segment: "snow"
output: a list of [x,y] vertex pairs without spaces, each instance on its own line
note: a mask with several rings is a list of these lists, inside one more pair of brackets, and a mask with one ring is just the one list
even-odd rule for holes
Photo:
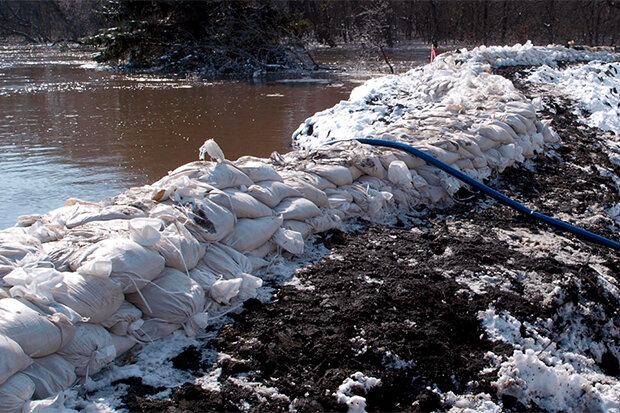
[[620,136],[620,63],[594,61],[586,64],[561,69],[556,67],[544,66],[536,69],[525,79],[529,82],[546,85],[547,89],[551,85],[556,85],[554,93],[561,96],[565,96],[577,101],[580,109],[586,113],[584,117],[588,125],[613,132]]
[[[620,383],[617,379],[604,375],[597,369],[595,360],[584,355],[590,351],[595,359],[601,351],[597,344],[580,322],[580,312],[569,306],[563,314],[573,326],[564,330],[573,337],[558,337],[554,341],[544,335],[545,325],[552,322],[540,322],[538,326],[518,320],[507,312],[496,313],[494,309],[489,309],[479,314],[488,336],[494,341],[501,341],[513,346],[515,350],[512,355],[500,363],[497,380],[493,384],[497,389],[499,395],[513,396],[526,406],[534,403],[539,407],[551,412],[570,411],[601,411],[616,412],[620,411]],[[600,340],[617,353],[617,329],[611,321],[608,328],[615,329],[615,337]],[[527,337],[523,337],[521,333],[522,328],[527,332]]]
[[366,393],[374,387],[382,385],[381,380],[373,377],[366,376],[361,372],[356,372],[351,377],[346,379],[339,387],[335,395],[339,402],[348,406],[348,413],[358,413],[365,412],[366,404],[366,399],[361,396],[352,394],[354,390],[360,390]]

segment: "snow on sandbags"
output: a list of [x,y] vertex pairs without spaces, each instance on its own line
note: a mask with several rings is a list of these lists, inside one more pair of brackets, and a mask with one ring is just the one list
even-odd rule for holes
[[234,229],[233,233],[221,242],[239,251],[244,252],[253,250],[258,248],[265,244],[283,223],[283,217],[267,217],[255,219],[239,219]]
[[14,374],[22,370],[32,364],[32,359],[26,355],[18,343],[3,334],[0,334],[0,385],[6,381]]
[[86,323],[83,323],[77,326],[75,334],[72,340],[62,349],[57,354],[63,357],[75,367],[75,373],[79,376],[87,376],[95,374],[110,362],[116,358],[116,351],[110,333],[104,328],[98,325]]
[[0,385],[0,411],[7,413],[21,413],[24,405],[34,395],[35,389],[35,384],[28,376],[22,373],[17,373]]
[[144,287],[140,292],[129,294],[126,297],[128,301],[140,309],[145,317],[162,320],[168,323],[182,325],[188,335],[195,335],[197,329],[206,327],[208,320],[203,312],[205,307],[205,295],[202,288],[186,274],[172,268],[165,268],[159,277]]
[[35,386],[34,396],[38,399],[44,399],[55,395],[59,392],[69,388],[76,382],[75,366],[63,357],[57,354],[53,354],[42,358],[38,358],[33,361],[32,365],[22,372],[31,379]]
[[122,238],[108,239],[97,243],[86,249],[76,263],[77,268],[71,268],[83,275],[102,278],[108,277],[122,286],[123,292],[134,292],[142,287],[149,281],[155,278],[163,269],[165,265],[165,259],[158,253],[144,247],[129,239]]
[[72,339],[75,329],[73,325],[65,315],[59,314],[48,316],[36,311],[21,301],[13,298],[0,299],[0,333],[12,339],[19,344],[24,352],[31,357],[42,357],[58,351]]

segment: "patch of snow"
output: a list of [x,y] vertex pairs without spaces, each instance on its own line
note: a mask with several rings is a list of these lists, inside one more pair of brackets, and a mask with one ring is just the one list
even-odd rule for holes
[[354,395],[353,390],[360,390],[366,393],[372,388],[376,386],[381,386],[381,380],[373,377],[369,377],[360,372],[356,372],[351,377],[346,379],[339,387],[336,393],[336,396],[339,403],[346,404],[349,409],[349,413],[360,413],[366,411],[366,399],[363,397],[358,395]]

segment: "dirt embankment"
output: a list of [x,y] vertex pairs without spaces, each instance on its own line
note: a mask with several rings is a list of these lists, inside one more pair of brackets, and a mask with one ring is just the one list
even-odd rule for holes
[[[477,313],[490,308],[506,311],[523,321],[551,320],[550,337],[560,337],[566,326],[555,300],[547,300],[544,291],[535,291],[532,276],[542,285],[557,284],[566,292],[564,302],[598,304],[608,319],[618,320],[618,304],[596,283],[596,275],[587,263],[595,261],[609,268],[614,275],[620,274],[620,259],[614,250],[580,241],[570,235],[561,236],[511,210],[488,201],[480,195],[462,190],[451,209],[433,212],[422,208],[392,228],[369,225],[358,233],[329,232],[317,240],[331,249],[331,256],[297,274],[303,287],[290,285],[278,288],[271,304],[248,300],[246,310],[221,330],[218,340],[204,344],[223,355],[214,367],[201,361],[201,349],[189,348],[174,360],[175,366],[204,376],[204,371],[221,367],[220,391],[209,391],[191,383],[173,390],[169,400],[154,400],[148,396],[159,390],[140,385],[137,378],[123,402],[130,411],[288,411],[290,405],[298,411],[343,411],[348,407],[338,403],[334,392],[356,371],[381,379],[381,385],[357,393],[365,397],[368,411],[428,411],[448,409],[436,392],[487,393],[507,411],[525,409],[513,396],[499,397],[493,384],[498,371],[484,354],[490,351],[501,357],[512,354],[512,346],[488,340]],[[563,139],[562,147],[519,168],[511,168],[492,181],[490,185],[546,214],[571,218],[587,229],[615,239],[619,230],[611,219],[595,213],[619,201],[618,188],[611,177],[600,175],[598,166],[620,175],[620,170],[609,162],[602,143],[605,133],[582,126],[572,113],[570,101],[545,98],[551,109],[543,114],[554,118],[553,126]],[[618,360],[609,350],[596,362],[600,371],[617,378],[620,374]],[[584,323],[593,340],[603,342],[601,329],[604,321],[584,313]],[[499,73],[511,78],[518,69],[505,69]],[[537,92],[517,83],[532,98]],[[523,325],[520,334],[526,338],[531,332]],[[559,252],[575,253],[566,261]]]

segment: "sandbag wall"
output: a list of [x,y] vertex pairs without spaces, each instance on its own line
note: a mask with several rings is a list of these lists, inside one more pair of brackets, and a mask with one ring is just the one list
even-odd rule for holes
[[[406,153],[376,148],[349,141],[314,150],[300,150],[281,155],[275,153],[268,159],[243,157],[233,162],[224,159],[214,142],[207,142],[204,149],[215,161],[200,161],[183,165],[152,185],[131,189],[118,196],[96,204],[70,199],[65,206],[45,214],[20,217],[17,226],[0,232],[0,411],[29,411],[29,400],[48,398],[94,374],[139,343],[148,343],[182,328],[187,335],[195,335],[215,317],[232,310],[256,294],[263,281],[256,276],[274,254],[302,255],[306,237],[340,226],[345,219],[361,217],[380,223],[398,209],[407,210],[417,205],[446,205],[462,183]],[[363,136],[406,141],[479,180],[543,151],[544,144],[558,141],[557,135],[536,117],[535,108],[506,83],[484,74],[468,74],[455,79],[434,79],[429,107],[403,113],[398,103],[376,98],[377,91],[367,94],[356,104],[365,107],[385,105],[377,114],[392,121],[369,120]],[[483,97],[490,92],[463,94],[461,88],[480,89],[481,76],[502,86],[488,104]],[[302,125],[299,136],[313,137],[313,133],[331,135],[315,118]]]

